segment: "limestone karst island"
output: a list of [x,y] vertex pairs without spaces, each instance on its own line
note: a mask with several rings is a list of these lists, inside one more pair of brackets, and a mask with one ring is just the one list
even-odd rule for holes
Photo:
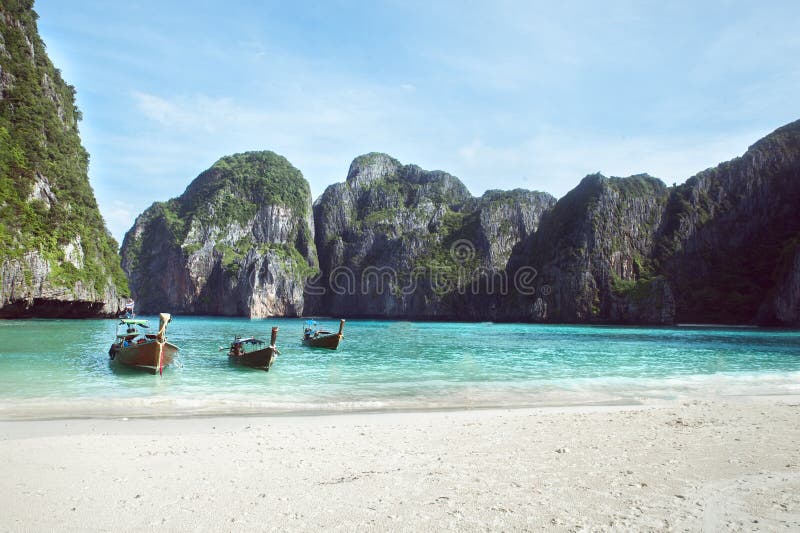
[[800,124],[796,28],[800,7],[788,1],[754,6],[509,3],[402,5],[392,2],[204,5],[0,0],[0,453],[6,464],[0,480],[0,530],[169,531],[353,530],[788,531],[800,529]]

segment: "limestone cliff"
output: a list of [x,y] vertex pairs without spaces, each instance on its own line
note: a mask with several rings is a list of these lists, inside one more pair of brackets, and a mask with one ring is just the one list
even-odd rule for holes
[[788,244],[779,259],[774,278],[778,282],[763,303],[758,318],[760,322],[768,324],[775,324],[783,326],[800,327],[800,238],[796,238]]
[[32,2],[20,0],[1,0],[0,5],[0,317],[84,317],[114,314],[119,309],[120,297],[128,293],[127,283],[120,267],[117,245],[106,229],[87,176],[88,155],[81,145],[78,128],[81,115],[75,104],[75,89],[65,82],[46,54],[45,46],[38,34]]
[[[558,201],[546,193],[521,190],[488,192],[476,199],[454,175],[403,164],[385,154],[373,153],[355,158],[344,182],[329,186],[310,210],[307,184],[287,161],[269,152],[226,157],[192,183],[181,198],[155,204],[141,215],[123,243],[123,263],[143,310],[259,316],[307,314],[403,318],[649,324],[684,322],[757,323],[798,326],[800,317],[800,121],[784,126],[752,146],[743,156],[700,173],[676,187],[644,174],[622,178],[591,175]],[[319,275],[302,291],[302,281],[319,270]]]
[[673,190],[668,203],[655,260],[671,284],[676,297],[676,319],[681,322],[701,322],[760,323],[791,325],[799,325],[797,279],[800,275],[795,258],[800,233],[800,120],[781,128],[755,143],[743,156],[701,172]]
[[483,299],[470,288],[477,273],[504,267],[514,243],[535,230],[541,214],[556,201],[548,194],[518,190],[509,192],[491,191],[476,199],[456,177],[441,171],[425,171],[414,165],[405,165],[384,154],[372,153],[356,158],[351,165],[345,182],[330,186],[313,205],[322,277],[309,298],[313,312],[349,316],[451,318],[484,316]]
[[[667,187],[659,180],[646,175],[633,176],[626,178],[608,178],[598,174],[585,177],[578,186],[557,202],[553,209],[544,216],[537,232],[518,245],[508,267],[509,279],[517,278],[518,284],[508,297],[501,299],[499,318],[507,320],[524,320],[566,322],[601,322],[670,323],[674,316],[673,295],[664,280],[653,271],[651,258],[657,232],[668,195]],[[533,267],[533,281],[524,286],[516,274],[520,269]]]
[[537,232],[516,247],[508,266],[509,277],[520,268],[531,267],[537,271],[533,291],[517,291],[499,301],[498,319],[567,322],[671,323],[676,322],[757,323],[795,326],[800,324],[800,268],[798,247],[800,232],[800,121],[784,126],[756,143],[741,157],[699,173],[681,185],[667,189],[662,182],[642,175],[623,179],[588,176],[544,217]]
[[309,187],[301,173],[284,158],[274,153],[266,151],[244,153],[222,158],[195,179],[180,197],[153,205],[140,215],[123,240],[122,263],[140,311],[249,316],[256,317],[301,315],[304,308],[303,286],[305,278],[315,273],[317,268]]

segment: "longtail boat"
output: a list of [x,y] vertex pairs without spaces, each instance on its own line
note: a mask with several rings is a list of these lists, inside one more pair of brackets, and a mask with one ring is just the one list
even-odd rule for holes
[[171,320],[171,314],[161,313],[159,317],[159,328],[157,333],[153,334],[138,331],[136,327],[144,329],[150,327],[147,320],[128,318],[121,318],[116,328],[115,340],[109,350],[109,356],[112,361],[134,368],[146,371],[153,374],[162,373],[164,367],[172,363],[175,355],[178,351],[178,347],[168,342],[166,334],[168,325]]
[[265,341],[252,337],[244,338],[236,337],[228,349],[228,356],[230,361],[237,364],[268,371],[272,365],[276,357],[280,353],[276,346],[276,340],[279,327],[273,327],[269,346],[251,351],[247,351],[247,346],[261,346],[265,344]]
[[313,320],[309,320],[305,322],[304,332],[302,339],[302,343],[307,346],[335,350],[338,348],[339,344],[343,338],[343,331],[345,319],[340,320],[338,333],[316,329],[317,323]]

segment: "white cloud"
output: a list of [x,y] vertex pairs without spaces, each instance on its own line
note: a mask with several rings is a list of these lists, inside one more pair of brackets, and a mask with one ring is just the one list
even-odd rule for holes
[[164,125],[170,125],[174,124],[178,114],[174,105],[162,98],[153,95],[137,92],[133,92],[133,97],[137,102],[137,106],[149,119],[154,120]]
[[121,245],[120,236],[132,226],[136,215],[133,213],[131,205],[120,200],[114,200],[102,210],[108,228]]
[[[130,93],[132,108],[139,117],[135,131],[101,135],[90,128],[87,137],[94,155],[91,170],[99,202],[111,231],[119,240],[131,226],[135,216],[155,201],[162,201],[181,194],[191,180],[222,156],[250,150],[272,150],[284,156],[303,172],[316,197],[329,185],[344,178],[351,159],[361,153],[376,150],[398,153],[404,144],[396,142],[396,138],[417,140],[408,127],[425,127],[425,119],[412,107],[404,103],[410,91],[397,85],[385,87],[351,83],[344,84],[331,80],[323,88],[290,91],[281,86],[276,92],[263,94],[263,101],[210,96],[206,94],[172,95],[134,91]],[[129,195],[123,207],[116,200],[120,194],[120,184],[125,189],[136,187],[136,194]]]
[[458,150],[458,154],[466,161],[471,163],[475,161],[480,155],[485,155],[486,149],[483,145],[480,140],[475,139],[467,145],[462,146]]
[[169,100],[161,96],[135,91],[132,94],[138,108],[145,117],[170,129],[195,130],[199,129],[209,133],[216,133],[230,128],[258,124],[268,123],[272,116],[267,113],[252,109],[246,109],[238,105],[231,98],[215,98],[204,95],[196,95],[191,97],[175,98]]

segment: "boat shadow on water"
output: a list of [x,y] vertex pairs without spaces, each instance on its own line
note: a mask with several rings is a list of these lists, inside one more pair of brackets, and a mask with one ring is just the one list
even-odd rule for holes
[[[158,369],[143,369],[138,367],[130,366],[110,358],[107,353],[101,356],[104,361],[98,365],[105,364],[107,369],[113,374],[117,376],[140,376],[145,377],[159,374]],[[173,374],[184,369],[184,365],[180,358],[176,356],[168,366],[163,367],[162,374],[165,378],[169,374]]]

